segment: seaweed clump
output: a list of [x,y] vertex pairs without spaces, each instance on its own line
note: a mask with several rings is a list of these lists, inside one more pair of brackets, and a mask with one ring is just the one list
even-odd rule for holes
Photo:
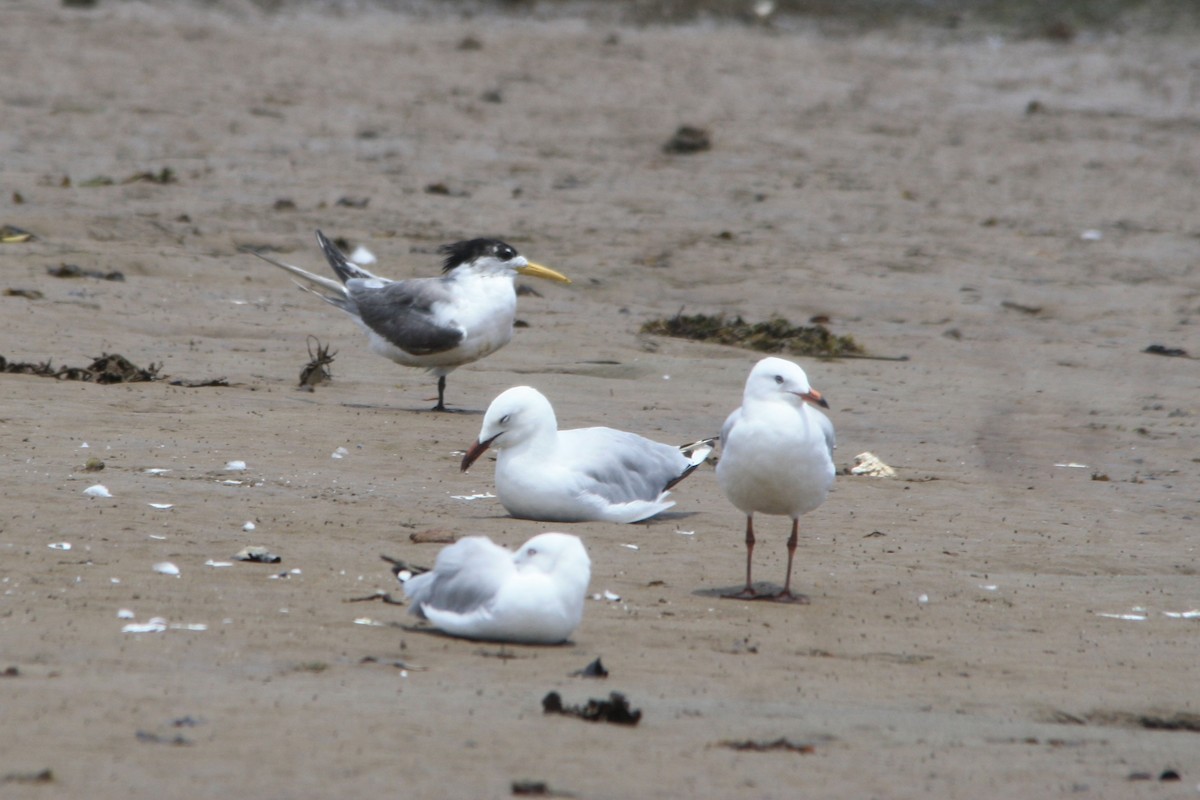
[[53,367],[50,360],[42,363],[10,362],[0,355],[0,373],[27,374],[53,378],[61,380],[72,380],[105,384],[153,381],[161,379],[159,372],[161,365],[152,363],[148,368],[139,368],[121,355],[106,353],[95,359],[89,367]]
[[724,314],[710,315],[702,314],[686,315],[679,313],[672,317],[647,321],[641,328],[642,333],[660,335],[737,346],[761,352],[780,353],[826,358],[866,355],[866,351],[850,336],[839,336],[832,333],[824,325],[794,326],[786,319],[776,316],[764,322],[752,323],[746,321],[739,315],[729,320]]

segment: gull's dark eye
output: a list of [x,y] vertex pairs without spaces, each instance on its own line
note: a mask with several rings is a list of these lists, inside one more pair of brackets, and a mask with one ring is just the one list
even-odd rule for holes
[[510,414],[506,414],[500,418],[499,423],[503,425],[508,423],[510,419]]
[[776,375],[774,379],[776,383],[776,384],[781,385],[784,383],[784,377],[781,375]]
[[511,246],[503,245],[497,249],[497,256],[502,260],[510,260],[517,255],[516,251]]
[[526,550],[526,555],[530,557],[537,555],[537,550],[531,547]]

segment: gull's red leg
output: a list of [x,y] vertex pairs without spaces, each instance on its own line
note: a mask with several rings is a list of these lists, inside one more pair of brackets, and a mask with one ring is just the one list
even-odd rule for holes
[[745,541],[747,552],[746,577],[746,585],[744,589],[737,593],[725,595],[721,597],[732,599],[754,599],[758,596],[753,588],[751,576],[752,568],[752,557],[755,541],[752,520],[752,514],[747,514]]
[[786,578],[783,590],[773,597],[777,601],[803,604],[807,604],[810,600],[804,595],[791,593],[790,584],[794,555],[798,542],[798,518],[793,520],[791,534],[787,542],[787,549],[788,553]]

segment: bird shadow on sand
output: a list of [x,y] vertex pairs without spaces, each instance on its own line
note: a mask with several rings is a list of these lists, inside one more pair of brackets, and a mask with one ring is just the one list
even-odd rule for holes
[[776,595],[782,590],[782,586],[767,583],[757,582],[752,585],[758,596],[750,597],[740,597],[736,596],[745,586],[741,584],[725,587],[717,587],[696,589],[690,593],[694,596],[745,602],[761,602],[765,604],[788,605],[807,605],[807,601],[793,602],[776,600]]
[[528,652],[548,647],[553,648],[572,648],[577,647],[572,640],[552,644],[542,643],[530,643],[468,638],[449,634],[436,628],[418,623],[409,624],[396,622],[391,625],[408,633],[418,634],[448,641],[455,641],[478,648],[473,651],[476,655],[504,660],[526,658]]
[[452,416],[480,416],[484,415],[484,410],[473,409],[448,408],[436,410],[429,406],[397,406],[366,403],[357,403],[345,402],[340,404],[346,408],[361,410],[370,410],[398,412],[432,414]]
[[657,523],[664,523],[677,522],[691,518],[701,513],[697,511],[668,511],[660,513],[649,519],[633,523],[630,525],[640,525],[648,528],[652,527]]

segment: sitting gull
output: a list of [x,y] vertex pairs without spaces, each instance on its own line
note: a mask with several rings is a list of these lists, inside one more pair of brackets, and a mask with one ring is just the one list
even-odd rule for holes
[[440,551],[432,570],[408,579],[403,588],[411,603],[410,613],[428,621],[447,634],[464,638],[537,644],[553,644],[567,640],[580,623],[590,576],[590,560],[579,538],[569,534],[549,532],[531,538],[514,553],[482,536],[466,537]]
[[667,491],[694,471],[712,450],[713,440],[709,439],[680,447],[659,443],[636,434],[604,427],[559,430],[554,410],[545,396],[529,386],[512,387],[495,398],[485,414],[479,437],[463,458],[461,468],[464,473],[489,446],[498,451],[495,475],[496,492],[503,506],[513,517],[556,522],[604,521],[630,523],[649,518],[675,505]]

